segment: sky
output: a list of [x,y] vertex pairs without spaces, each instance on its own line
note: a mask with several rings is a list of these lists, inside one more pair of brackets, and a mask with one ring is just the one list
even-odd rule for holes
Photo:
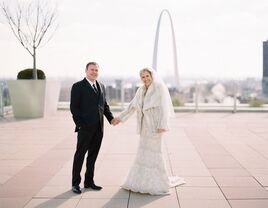
[[[69,77],[78,78],[83,77],[86,63],[90,61],[97,61],[100,66],[100,76],[117,76],[121,77],[138,76],[139,69],[152,65],[152,61],[155,35],[158,18],[163,9],[168,9],[171,14],[175,31],[179,74],[180,78],[231,78],[262,77],[262,42],[268,39],[268,0],[134,0],[51,0],[50,2],[58,5],[58,18],[59,26],[54,36],[49,43],[37,50],[37,66],[45,71],[48,78],[59,77]],[[12,34],[10,29],[0,18],[0,77],[16,77],[18,71],[32,66],[32,58],[28,53],[18,42]],[[173,76],[174,72],[170,23],[167,15],[163,15],[161,23],[158,58],[158,71],[163,76]]]

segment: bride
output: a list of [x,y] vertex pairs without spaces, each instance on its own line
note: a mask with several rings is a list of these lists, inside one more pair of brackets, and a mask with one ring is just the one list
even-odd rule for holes
[[125,182],[122,186],[122,188],[135,192],[146,193],[153,195],[160,195],[169,194],[169,188],[180,185],[185,183],[184,179],[176,176],[168,177],[161,149],[162,139],[162,134],[169,129],[169,118],[174,116],[174,111],[168,90],[162,80],[157,76],[156,72],[149,68],[145,68],[140,71],[140,77],[144,85],[138,89],[135,96],[125,111],[122,112],[117,119],[120,122],[124,122],[137,110],[137,131],[140,135],[140,140],[137,155],[135,161],[130,170]]

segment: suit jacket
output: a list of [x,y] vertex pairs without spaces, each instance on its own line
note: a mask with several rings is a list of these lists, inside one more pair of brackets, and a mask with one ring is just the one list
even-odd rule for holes
[[71,91],[71,96],[70,109],[76,126],[75,131],[76,133],[80,127],[89,127],[99,122],[101,126],[103,132],[103,114],[109,122],[114,118],[106,101],[105,94],[105,88],[102,83],[95,81],[98,89],[98,94],[95,93],[92,87],[86,79],[85,77],[84,79],[74,84],[73,85]]

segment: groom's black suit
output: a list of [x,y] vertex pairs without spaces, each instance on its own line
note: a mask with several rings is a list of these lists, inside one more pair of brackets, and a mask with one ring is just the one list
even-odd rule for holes
[[95,92],[90,83],[85,78],[72,86],[71,95],[71,100],[70,107],[76,127],[74,132],[78,132],[77,140],[77,144],[76,151],[74,156],[72,178],[72,185],[75,186],[80,184],[81,178],[80,174],[86,152],[88,152],[86,167],[85,179],[84,184],[87,185],[94,184],[93,180],[95,163],[101,145],[103,134],[103,114],[109,122],[114,118],[107,103],[106,102],[104,85],[96,81],[97,87],[97,92]]

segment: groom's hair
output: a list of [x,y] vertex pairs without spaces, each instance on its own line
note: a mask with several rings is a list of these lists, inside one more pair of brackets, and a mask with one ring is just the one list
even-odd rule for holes
[[98,67],[99,67],[98,63],[94,62],[89,62],[88,64],[87,62],[86,69],[87,70],[89,65],[94,65]]

